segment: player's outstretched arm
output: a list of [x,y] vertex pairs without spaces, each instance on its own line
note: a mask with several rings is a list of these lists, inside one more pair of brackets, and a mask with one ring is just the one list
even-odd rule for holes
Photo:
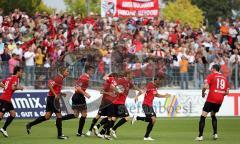
[[13,85],[12,89],[15,90],[23,90],[24,88],[22,86],[18,85]]
[[137,102],[139,97],[145,92],[143,91],[144,92],[140,91],[142,92],[138,91],[140,92],[134,97],[135,104]]
[[[136,90],[139,92],[138,95],[140,94],[140,95],[144,93],[144,90],[143,90],[138,87],[136,85],[133,85],[133,89]],[[141,94],[140,93],[141,93]]]
[[5,88],[5,85],[2,83],[0,83],[0,87],[3,88]]
[[112,84],[111,83],[110,88],[116,93],[121,93],[121,91],[116,85]]
[[156,96],[156,97],[163,98],[167,98],[171,96],[171,94],[166,93],[168,94],[159,94],[159,92]]
[[115,94],[112,92],[104,92],[106,91],[102,92],[102,94],[105,94],[110,96],[115,97]]
[[103,80],[107,81],[106,80],[108,79],[109,75],[109,74],[107,74],[103,76]]

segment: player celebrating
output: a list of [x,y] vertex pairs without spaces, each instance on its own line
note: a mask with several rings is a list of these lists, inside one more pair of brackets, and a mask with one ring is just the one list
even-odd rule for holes
[[110,131],[111,126],[112,128],[113,123],[112,118],[114,115],[114,109],[113,102],[116,98],[117,95],[116,94],[121,92],[121,89],[117,86],[118,74],[115,74],[115,76],[110,76],[106,78],[106,81],[104,85],[103,97],[103,101],[102,106],[99,111],[99,112],[102,116],[103,114],[107,115],[108,118],[103,127],[103,128],[99,134],[97,134],[98,129],[95,126],[95,134],[100,138],[104,138],[108,140],[111,140]]
[[202,141],[203,139],[203,132],[205,125],[205,120],[209,112],[211,112],[212,121],[213,133],[213,138],[214,140],[218,139],[217,130],[217,121],[216,114],[219,110],[224,99],[224,96],[228,95],[229,89],[229,87],[227,79],[224,75],[219,72],[220,70],[220,66],[216,64],[212,66],[211,71],[212,73],[207,76],[204,86],[202,90],[202,95],[203,99],[205,96],[205,92],[209,87],[209,92],[207,98],[207,99],[204,105],[201,117],[200,116],[199,127],[199,134],[196,138],[197,141]]
[[8,137],[8,134],[6,130],[7,128],[11,123],[15,117],[16,115],[16,113],[13,106],[11,102],[11,99],[13,95],[14,91],[19,90],[23,90],[23,89],[22,85],[21,87],[19,81],[23,74],[23,69],[20,67],[17,66],[14,68],[13,75],[4,80],[0,83],[0,87],[4,88],[3,89],[3,92],[0,98],[0,120],[2,120],[3,116],[7,111],[8,113],[9,111],[10,115],[6,120],[5,124],[4,125],[0,130],[2,133],[4,137]]
[[133,85],[132,81],[131,80],[131,72],[126,71],[126,72],[120,74],[120,76],[117,81],[117,85],[122,89],[122,92],[117,94],[117,98],[113,101],[114,109],[114,117],[112,118],[113,124],[118,119],[116,118],[121,118],[116,125],[115,125],[110,129],[111,133],[114,138],[117,138],[116,132],[117,128],[118,128],[128,121],[129,119],[129,113],[125,105],[126,99],[128,95],[130,89],[134,89],[139,91],[139,94],[142,94],[142,92],[140,89]]
[[53,113],[55,113],[57,118],[56,119],[56,125],[58,133],[57,139],[68,139],[68,137],[63,135],[62,132],[62,119],[60,105],[60,100],[61,96],[66,96],[66,94],[62,93],[61,92],[62,87],[64,78],[65,78],[69,75],[69,71],[67,68],[63,67],[59,69],[60,73],[52,80],[50,80],[48,81],[49,93],[47,99],[46,113],[45,116],[42,116],[31,122],[26,125],[26,129],[28,134],[30,134],[31,130],[31,127],[45,121],[50,119]]
[[[101,104],[100,104],[98,113],[94,119],[93,118],[92,123],[89,130],[86,134],[88,136],[90,136],[93,129],[96,136],[99,136],[99,132],[98,131],[100,127],[107,123],[109,118],[107,117],[111,117],[113,114],[112,98],[113,99],[115,98],[113,97],[112,97],[115,87],[114,85],[116,84],[117,76],[118,76],[117,73],[112,73],[110,74],[103,77],[105,78],[103,78],[105,81],[103,85],[103,90],[101,92],[103,96],[102,97]],[[106,117],[102,119],[98,125],[96,127],[95,125],[97,122],[102,116],[106,116]]]
[[83,136],[83,135],[82,131],[84,126],[87,115],[87,106],[86,102],[85,97],[90,98],[90,96],[86,91],[89,85],[89,81],[91,76],[94,72],[94,68],[92,66],[88,66],[87,68],[86,66],[86,73],[85,73],[81,75],[76,83],[75,90],[75,92],[72,98],[72,108],[74,112],[74,114],[69,114],[62,117],[62,120],[67,120],[75,118],[78,118],[79,114],[80,113],[81,113],[81,117],[79,121],[79,126],[78,131],[76,135],[79,136]]
[[[146,87],[147,87],[146,93],[145,94],[143,103],[142,107],[144,112],[146,116],[147,117],[138,117],[134,116],[132,120],[132,124],[134,124],[135,121],[138,120],[144,121],[149,123],[147,127],[146,134],[145,132],[144,140],[148,141],[152,141],[155,139],[153,139],[149,136],[156,121],[156,115],[153,108],[153,103],[154,97],[158,97],[165,98],[171,96],[168,94],[162,95],[157,92],[157,90],[160,85],[160,83],[163,78],[162,75],[161,77],[155,78],[153,82],[148,83]],[[135,97],[135,101],[137,101],[140,95],[139,95]]]

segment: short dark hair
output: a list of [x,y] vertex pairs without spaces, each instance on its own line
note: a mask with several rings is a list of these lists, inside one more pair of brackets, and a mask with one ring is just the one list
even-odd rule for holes
[[86,66],[85,70],[86,72],[92,69],[94,70],[94,67],[92,66]]
[[154,79],[154,81],[161,80],[163,80],[165,78],[164,75],[157,75]]
[[220,65],[218,64],[214,64],[212,67],[212,69],[214,69],[219,72],[220,70]]
[[109,76],[110,77],[117,77],[119,75],[117,73],[113,72],[114,73],[110,73]]
[[16,66],[15,68],[14,66],[13,75],[16,75],[19,71],[23,70],[23,68],[19,66]]
[[69,69],[68,68],[63,66],[64,67],[60,67],[59,70],[60,73],[63,74],[65,70]]

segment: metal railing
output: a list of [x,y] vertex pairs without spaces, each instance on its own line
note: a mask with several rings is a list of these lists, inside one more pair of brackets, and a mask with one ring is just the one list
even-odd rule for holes
[[[162,88],[177,89],[199,89],[203,86],[204,78],[209,74],[208,65],[203,65],[201,70],[197,66],[197,64],[193,64],[188,67],[187,73],[180,73],[180,68],[175,66],[169,65],[159,65],[159,63],[154,62],[149,64],[145,67],[140,69],[132,69],[134,75],[133,82],[140,87],[144,87],[148,81],[152,81],[156,77],[160,75],[164,75],[164,79],[162,82]],[[30,67],[24,66],[24,75],[21,81],[22,85],[32,87],[36,89],[43,89],[47,88],[47,81],[55,75],[57,74],[57,67],[53,67],[47,68],[40,66]],[[85,63],[76,63],[73,65],[69,65],[70,74],[68,78],[66,78],[64,82],[64,86],[68,87],[72,87],[78,78],[85,70]],[[240,73],[239,64],[235,64],[230,67],[231,71],[227,77],[229,81],[230,85],[232,89],[239,89]],[[91,79],[90,88],[99,88],[102,86],[104,73],[100,72],[97,64],[95,67],[95,71]],[[9,67],[8,63],[1,62],[0,75],[0,80],[2,80],[9,76]],[[113,70],[114,65],[110,66],[106,64],[104,69],[105,73],[107,73]],[[115,67],[119,67],[118,65]]]

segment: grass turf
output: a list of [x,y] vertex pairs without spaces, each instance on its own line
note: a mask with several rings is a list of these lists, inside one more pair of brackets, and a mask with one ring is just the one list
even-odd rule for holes
[[[94,144],[92,143],[104,144],[108,143],[121,144],[160,143],[165,144],[192,144],[196,143],[207,144],[239,144],[240,140],[239,134],[240,130],[240,117],[222,117],[218,119],[218,127],[219,137],[220,137],[217,141],[213,141],[212,138],[211,117],[206,120],[206,125],[204,133],[204,142],[198,142],[194,141],[194,140],[198,133],[198,118],[159,118],[156,123],[151,134],[152,138],[157,139],[151,142],[147,142],[143,141],[143,136],[147,127],[147,123],[141,121],[137,121],[134,125],[128,123],[119,128],[117,132],[118,139],[111,141],[100,139],[94,136],[84,138],[75,136],[77,130],[78,124],[78,120],[71,120],[63,122],[63,133],[71,138],[67,140],[60,140],[56,139],[56,135],[57,131],[53,120],[45,122],[33,127],[31,135],[27,135],[25,129],[25,125],[29,120],[14,120],[13,122],[7,130],[10,137],[5,138],[0,134],[0,144],[56,144],[54,143],[63,144],[77,144],[81,143]],[[92,119],[88,119],[84,128],[84,132],[86,132],[90,125]],[[3,125],[3,121],[1,121],[0,127]]]

